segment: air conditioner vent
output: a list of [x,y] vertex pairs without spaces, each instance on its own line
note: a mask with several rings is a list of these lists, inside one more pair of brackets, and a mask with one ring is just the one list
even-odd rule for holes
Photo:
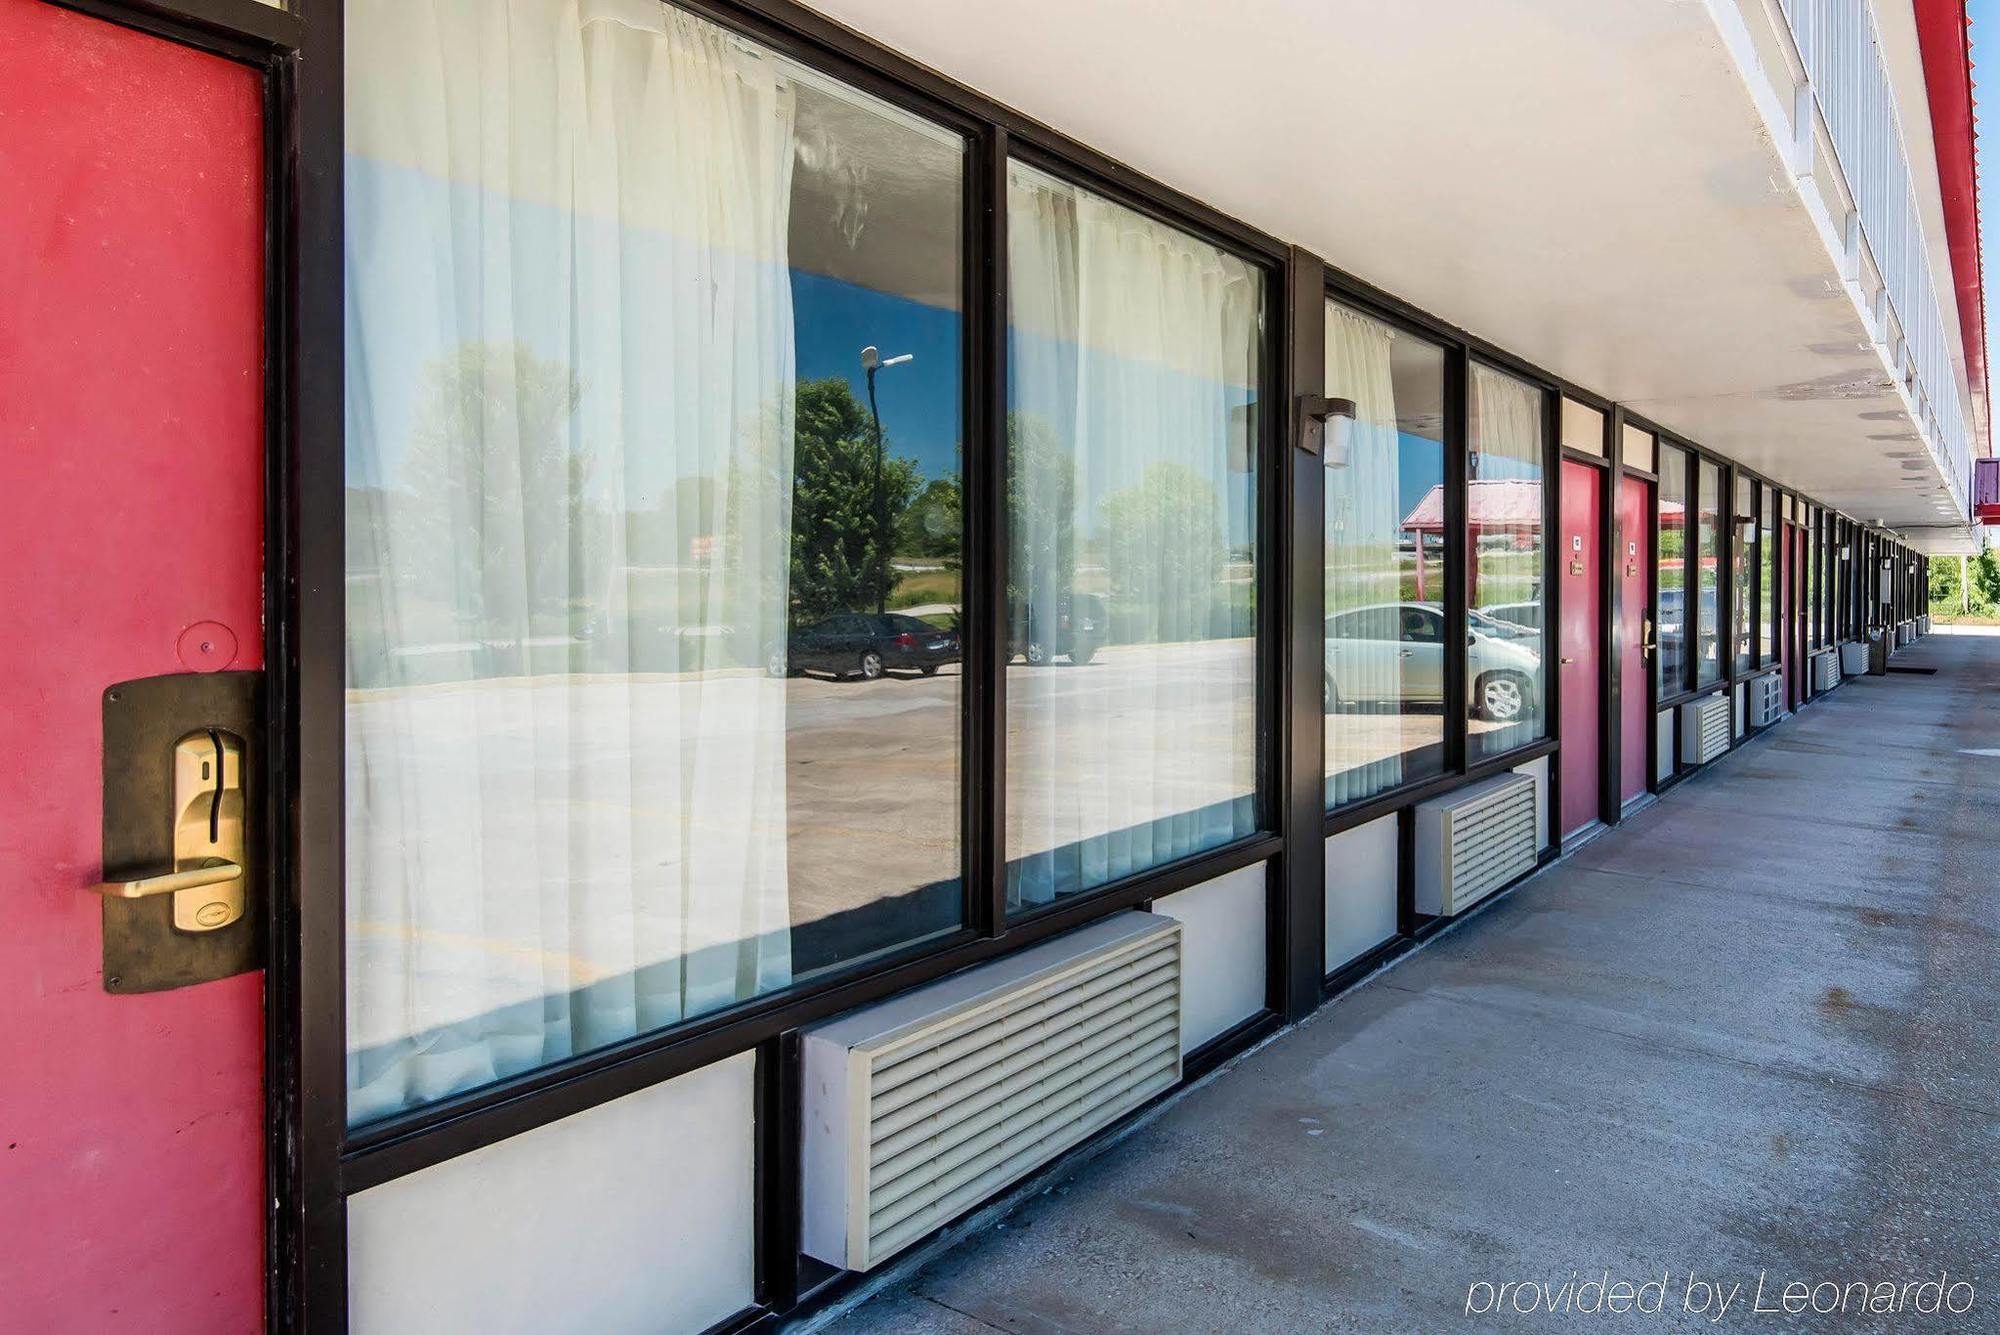
[[1773,672],[1752,679],[1749,683],[1749,711],[1751,724],[1756,727],[1765,727],[1778,720],[1784,712],[1783,683],[1780,674]]
[[1476,783],[1416,806],[1416,907],[1423,913],[1445,916],[1458,914],[1536,866],[1538,849],[1536,780],[1531,775],[1507,774]]
[[1843,677],[1857,676],[1866,674],[1868,670],[1868,645],[1866,641],[1857,640],[1843,643],[1839,648],[1839,657],[1840,667]]
[[1681,734],[1681,755],[1684,765],[1699,765],[1707,763],[1723,754],[1730,745],[1730,701],[1728,696],[1717,694],[1682,705],[1680,714]]
[[1814,681],[1815,690],[1821,692],[1828,691],[1839,685],[1842,678],[1840,656],[1836,649],[1829,648],[1818,653],[1813,659]]
[[1181,1072],[1181,926],[1175,919],[1132,911],[827,1022],[803,1035],[804,1251],[843,1269],[866,1271],[1177,1083]]

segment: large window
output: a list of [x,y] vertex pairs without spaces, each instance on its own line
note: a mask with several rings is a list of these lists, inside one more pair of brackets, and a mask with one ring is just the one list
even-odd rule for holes
[[1809,577],[1810,582],[1811,636],[1815,647],[1825,645],[1828,637],[1830,583],[1827,576],[1827,528],[1825,512],[1815,507],[1811,512],[1811,531]]
[[1256,456],[1263,274],[1237,255],[1019,162],[1008,174],[1009,302],[1008,470],[1010,663],[1006,691],[1008,909],[1016,912],[1246,836],[1257,828]]
[[1469,614],[1466,675],[1469,703],[1467,751],[1471,759],[1497,755],[1543,737],[1547,731],[1544,707],[1544,493],[1546,393],[1538,387],[1477,362],[1472,367],[1468,418],[1467,579]]
[[1748,672],[1755,666],[1752,639],[1753,578],[1756,543],[1755,516],[1752,481],[1738,472],[1734,484],[1734,500],[1729,531],[1731,539],[1732,598],[1731,602],[1734,645],[1734,670],[1739,674]]
[[624,4],[613,22],[561,5],[349,0],[347,110],[347,972],[350,1118],[362,1122],[693,1017],[959,925],[961,139],[664,5]]
[[1656,657],[1658,693],[1662,698],[1680,693],[1685,687],[1687,622],[1687,503],[1688,456],[1680,449],[1662,440],[1658,446],[1657,528],[1658,652]]
[[1697,686],[1712,684],[1722,677],[1719,626],[1719,592],[1721,561],[1721,535],[1719,517],[1720,470],[1718,465],[1705,459],[1697,459],[1698,506],[1696,559],[1698,580],[1696,657]]
[[1779,652],[1778,631],[1778,611],[1782,597],[1778,582],[1777,523],[1777,493],[1769,486],[1760,486],[1761,499],[1758,524],[1760,624],[1759,635],[1759,652],[1763,663],[1768,664],[1776,661]]
[[1328,303],[1326,391],[1356,403],[1356,418],[1344,432],[1335,430],[1325,452],[1325,744],[1328,806],[1357,800],[1442,772],[1446,638],[1443,615],[1444,565],[1452,546],[1445,541],[1443,424],[1445,349],[1348,308]]

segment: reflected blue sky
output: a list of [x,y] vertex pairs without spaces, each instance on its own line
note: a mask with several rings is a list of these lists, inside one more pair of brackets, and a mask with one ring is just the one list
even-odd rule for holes
[[803,380],[837,376],[847,378],[856,397],[866,403],[866,386],[859,359],[862,347],[876,345],[884,359],[914,353],[914,362],[878,371],[876,396],[890,450],[915,460],[928,478],[959,472],[961,324],[958,312],[919,303],[829,277],[792,270],[797,375]]

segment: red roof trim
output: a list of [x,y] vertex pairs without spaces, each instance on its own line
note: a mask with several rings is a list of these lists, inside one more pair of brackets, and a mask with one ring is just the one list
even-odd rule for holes
[[1965,0],[1913,0],[1925,77],[1953,282],[1966,355],[1968,380],[1975,400],[1975,426],[1984,439],[1975,443],[1974,454],[1991,453],[1987,408],[1985,316],[1980,247],[1974,106],[1970,44]]

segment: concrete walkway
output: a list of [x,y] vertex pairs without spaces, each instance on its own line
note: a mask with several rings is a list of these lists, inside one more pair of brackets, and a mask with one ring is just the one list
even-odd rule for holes
[[[1717,1328],[1687,1307],[1688,1277],[1742,1286],[1720,1328],[2000,1331],[2000,1061],[2000,638],[1938,633],[1896,659],[1938,673],[1858,679],[1715,765],[1491,908],[1197,1088],[1126,1138],[836,1323],[841,1331],[1385,1331]],[[1909,1311],[1928,1291],[1901,1289],[1902,1315],[1836,1315],[1751,1313],[1760,1273],[1769,1308],[1789,1281],[1935,1282],[1971,1282],[1975,1306],[1959,1317]],[[1597,1278],[1666,1281],[1659,1315],[1474,1315],[1493,1284]]]

